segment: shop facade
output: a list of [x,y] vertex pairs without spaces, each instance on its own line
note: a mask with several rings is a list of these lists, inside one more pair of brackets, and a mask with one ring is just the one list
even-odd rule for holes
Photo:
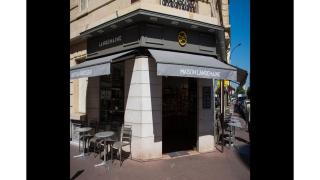
[[87,82],[84,86],[85,96],[85,115],[89,122],[95,121],[109,123],[128,124],[132,125],[132,146],[131,150],[133,159],[145,160],[161,158],[163,154],[183,150],[195,150],[199,152],[207,152],[214,151],[215,147],[213,127],[215,119],[214,96],[214,81],[220,79],[226,79],[240,82],[242,77],[239,69],[226,63],[224,28],[214,25],[201,22],[143,10],[137,10],[123,16],[81,33],[81,37],[86,39],[86,45],[87,57],[83,62],[71,67],[70,74],[70,79],[81,79]]

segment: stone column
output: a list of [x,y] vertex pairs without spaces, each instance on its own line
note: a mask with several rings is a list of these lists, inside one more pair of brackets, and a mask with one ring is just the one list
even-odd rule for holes
[[88,78],[80,78],[78,79],[79,85],[79,94],[78,99],[79,97],[78,102],[78,112],[82,113],[86,113],[86,102],[87,90],[88,82]]
[[125,60],[125,116],[124,120],[125,124],[131,124],[133,128],[132,147],[131,151],[133,159],[145,160],[149,159],[160,158],[162,155],[162,77],[156,75],[156,64],[154,60],[149,58],[146,56],[137,56],[134,60]]

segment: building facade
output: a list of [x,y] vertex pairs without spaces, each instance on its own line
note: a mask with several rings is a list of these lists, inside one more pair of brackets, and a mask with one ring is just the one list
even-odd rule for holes
[[[213,127],[214,121],[214,101],[213,88],[215,79],[238,80],[239,76],[235,67],[228,66],[230,43],[229,0],[183,0],[179,1],[167,0],[70,0],[70,109],[71,131],[74,123],[84,117],[90,122],[129,124],[132,125],[132,146],[131,150],[133,159],[144,160],[160,158],[166,153],[183,150],[195,150],[199,152],[209,152],[215,150]],[[76,135],[71,132],[71,139]]]

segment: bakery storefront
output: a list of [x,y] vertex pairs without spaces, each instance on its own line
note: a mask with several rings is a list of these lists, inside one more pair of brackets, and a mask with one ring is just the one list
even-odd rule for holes
[[225,53],[224,32],[222,27],[195,21],[143,10],[138,10],[83,32],[81,36],[87,40],[87,60],[70,68],[70,79],[87,78],[86,97],[86,116],[89,122],[96,122],[108,124],[132,124],[132,146],[131,150],[133,159],[145,160],[159,158],[166,153],[187,150],[192,150],[200,152],[207,152],[215,150],[214,143],[213,124],[215,117],[213,91],[215,79],[227,79],[233,81],[242,81],[238,67],[231,66],[223,62],[226,57]]

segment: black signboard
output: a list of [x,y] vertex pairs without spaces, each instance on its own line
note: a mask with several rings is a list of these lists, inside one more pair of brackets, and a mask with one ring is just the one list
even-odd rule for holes
[[213,55],[217,55],[216,52],[217,47],[216,42],[216,36],[212,34],[190,30],[167,26],[162,25],[148,24],[137,24],[117,30],[105,32],[99,35],[88,38],[87,43],[87,58],[92,58],[99,57],[140,47],[153,48],[176,51],[193,52],[199,54]]
[[211,108],[211,88],[209,87],[203,87],[203,95],[202,93],[203,99],[203,109],[206,109]]

